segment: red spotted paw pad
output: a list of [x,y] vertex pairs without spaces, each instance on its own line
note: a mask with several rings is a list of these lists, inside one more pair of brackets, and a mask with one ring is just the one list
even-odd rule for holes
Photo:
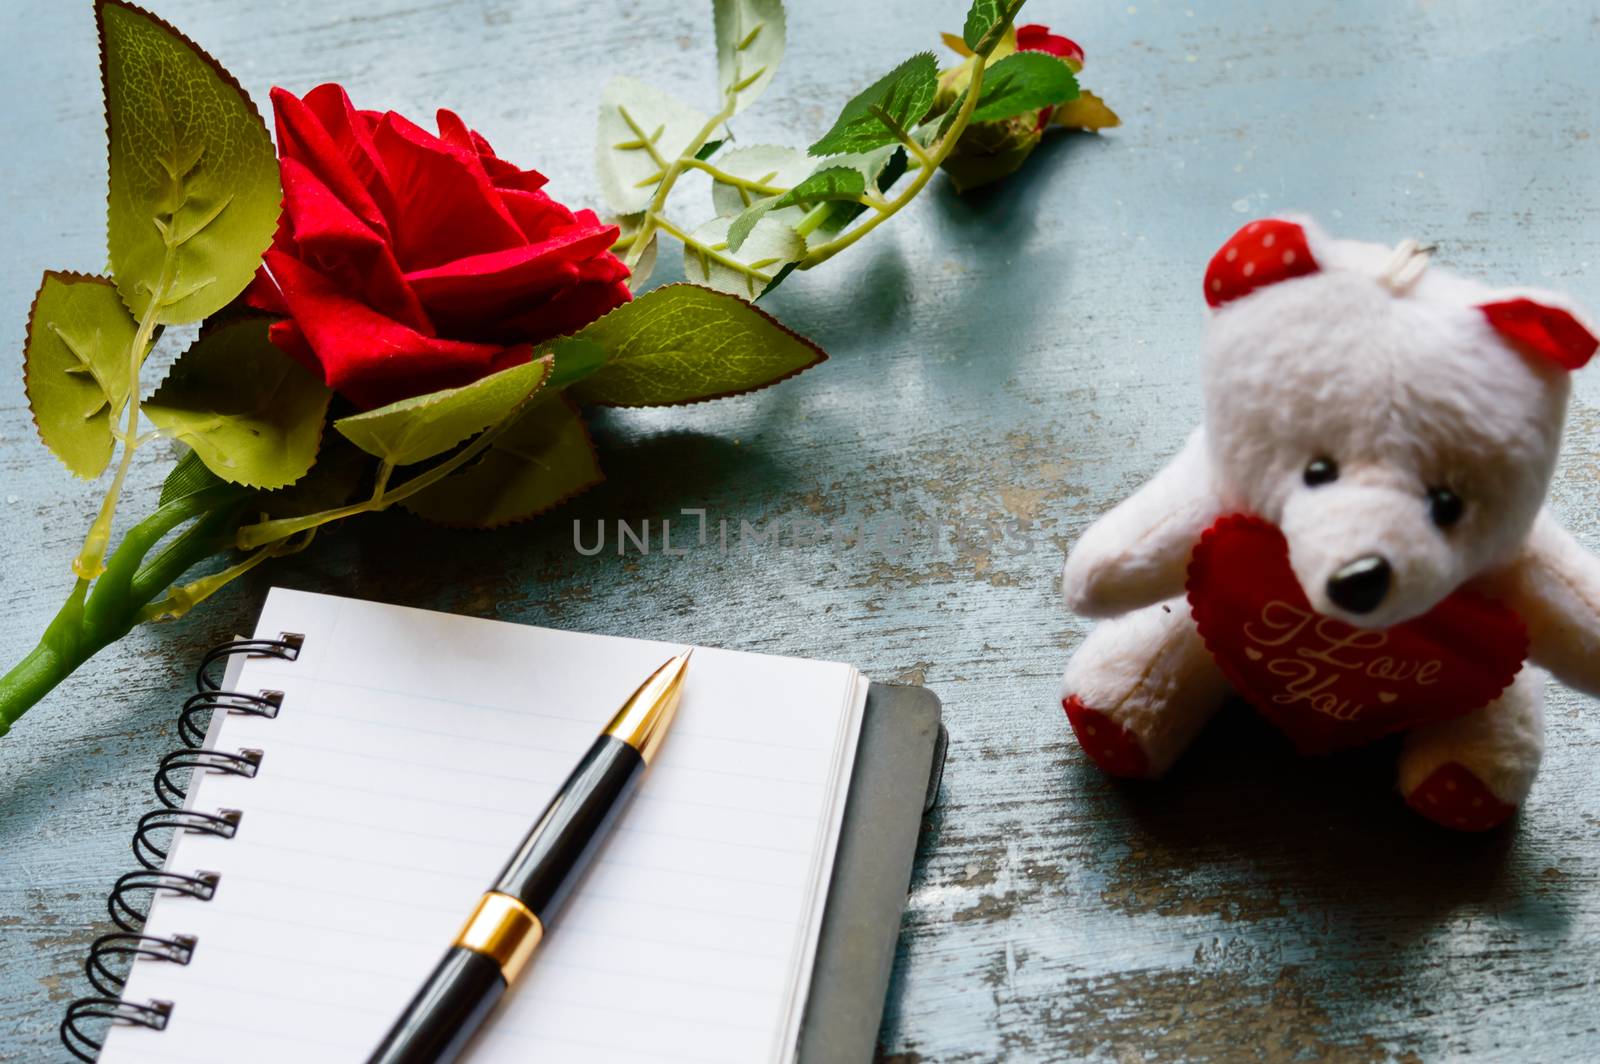
[[1062,704],[1077,739],[1085,753],[1107,774],[1118,777],[1147,777],[1149,773],[1148,759],[1134,734],[1099,711],[1087,707],[1075,696],[1064,698]]
[[1516,806],[1502,802],[1471,772],[1458,762],[1448,762],[1437,769],[1407,797],[1407,802],[1415,811],[1443,826],[1464,831],[1483,831],[1497,826],[1509,818],[1516,810]]

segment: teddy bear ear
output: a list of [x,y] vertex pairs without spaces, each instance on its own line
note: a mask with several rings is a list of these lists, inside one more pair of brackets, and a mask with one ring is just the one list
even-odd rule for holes
[[1248,295],[1265,286],[1318,271],[1320,267],[1312,252],[1313,235],[1308,234],[1307,225],[1281,218],[1268,218],[1250,222],[1236,232],[1213,256],[1206,271],[1204,286],[1207,303],[1213,308]]
[[1509,345],[1525,354],[1551,361],[1569,371],[1583,367],[1600,347],[1600,342],[1589,328],[1572,312],[1556,305],[1526,297],[1517,297],[1477,305],[1490,325]]

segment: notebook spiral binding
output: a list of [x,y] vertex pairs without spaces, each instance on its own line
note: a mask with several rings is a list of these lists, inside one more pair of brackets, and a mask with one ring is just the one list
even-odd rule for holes
[[157,893],[208,901],[215,895],[220,875],[206,870],[186,874],[163,869],[169,849],[156,841],[160,833],[180,831],[232,838],[239,825],[240,812],[229,809],[206,812],[183,808],[188,780],[196,773],[211,772],[253,778],[263,759],[261,750],[222,751],[204,748],[208,720],[218,711],[275,718],[283,704],[283,692],[267,690],[252,692],[223,691],[215,670],[234,655],[265,656],[291,661],[297,659],[305,637],[296,633],[281,633],[278,639],[237,639],[209,649],[196,671],[196,693],[184,702],[177,727],[183,747],[163,757],[154,777],[154,790],[161,807],[141,817],[132,840],[133,854],[141,867],[118,878],[107,898],[108,912],[119,931],[100,936],[91,944],[84,971],[96,995],[71,1001],[59,1029],[62,1043],[76,1059],[93,1063],[103,1044],[79,1026],[91,1020],[164,1030],[174,1008],[171,1001],[128,1002],[120,998],[128,973],[118,974],[112,962],[145,958],[183,965],[191,961],[199,940],[191,935],[154,936],[140,933],[150,909],[136,907],[129,898],[148,891],[152,902]]

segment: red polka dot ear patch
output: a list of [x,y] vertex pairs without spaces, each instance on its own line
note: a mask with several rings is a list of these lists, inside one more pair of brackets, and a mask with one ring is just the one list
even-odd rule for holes
[[1317,271],[1319,266],[1311,254],[1304,229],[1299,224],[1279,219],[1262,219],[1248,224],[1235,233],[1212,258],[1205,275],[1205,298],[1212,308],[1248,295],[1262,287]]

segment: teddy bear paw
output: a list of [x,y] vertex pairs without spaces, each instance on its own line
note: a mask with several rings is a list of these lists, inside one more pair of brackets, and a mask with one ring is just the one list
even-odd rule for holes
[[1502,824],[1514,814],[1517,807],[1499,800],[1479,778],[1459,762],[1452,761],[1441,765],[1406,797],[1408,804],[1421,815],[1445,827],[1463,831],[1484,831]]
[[1136,735],[1100,711],[1087,707],[1075,695],[1062,699],[1063,707],[1080,746],[1102,771],[1114,777],[1133,778],[1146,778],[1150,776],[1149,760]]

